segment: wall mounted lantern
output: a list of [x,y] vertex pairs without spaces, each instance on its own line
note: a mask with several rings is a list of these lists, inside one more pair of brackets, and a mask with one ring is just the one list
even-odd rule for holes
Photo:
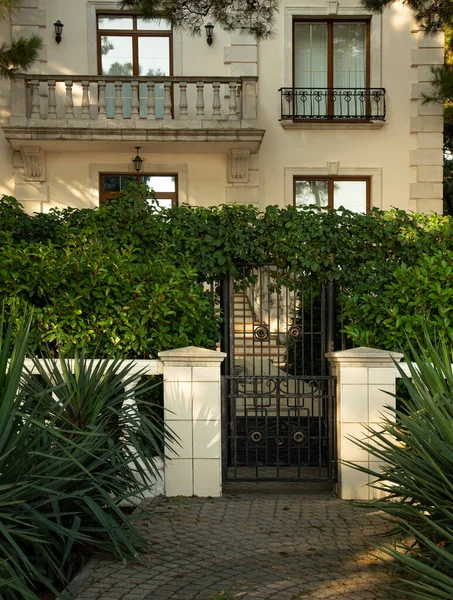
[[60,20],[59,20],[58,20],[54,23],[55,33],[55,39],[58,45],[61,41],[62,32],[64,25]]
[[213,34],[214,26],[212,23],[208,22],[205,26],[207,39],[207,44],[210,46],[212,44],[213,40]]
[[142,167],[143,160],[139,155],[139,151],[140,147],[136,147],[137,152],[136,156],[132,159],[133,164],[136,172],[140,172],[140,171]]

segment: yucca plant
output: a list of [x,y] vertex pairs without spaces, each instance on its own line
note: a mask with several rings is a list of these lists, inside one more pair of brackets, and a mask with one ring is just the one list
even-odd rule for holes
[[[142,398],[151,385],[140,383],[140,375],[132,375],[130,363],[125,366],[119,360],[92,362],[79,353],[74,360],[74,373],[63,358],[57,363],[50,360],[43,366],[37,362],[38,378],[24,368],[30,319],[21,323],[18,336],[13,340],[12,321],[5,329],[0,321],[0,595],[4,600],[35,599],[42,587],[57,592],[57,587],[68,583],[74,574],[74,555],[83,550],[112,552],[121,559],[136,559],[139,550],[146,548],[147,544],[134,525],[134,516],[123,513],[120,504],[125,500],[137,500],[150,483],[150,473],[156,472],[155,458],[161,451],[164,433],[162,423],[152,416],[152,408]],[[130,390],[138,382],[133,399]]]
[[408,398],[399,398],[398,410],[394,410],[383,420],[382,431],[377,433],[370,429],[368,439],[355,442],[379,460],[382,470],[359,469],[371,474],[375,479],[373,485],[388,492],[388,497],[375,503],[395,525],[396,545],[382,548],[396,563],[401,570],[401,577],[397,586],[397,597],[425,600],[453,599],[453,374],[452,369],[453,351],[444,344],[433,343],[427,336],[422,350],[410,346],[414,363],[407,357],[410,373],[410,377],[397,365],[402,380],[408,392]]

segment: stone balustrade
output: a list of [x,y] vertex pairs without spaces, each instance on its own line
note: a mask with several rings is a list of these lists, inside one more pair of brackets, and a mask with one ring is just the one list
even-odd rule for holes
[[58,127],[64,123],[65,127],[121,128],[130,126],[142,128],[182,127],[187,128],[223,128],[234,129],[255,127],[257,115],[257,77],[151,77],[40,75],[20,75],[12,85],[12,103],[11,126]]

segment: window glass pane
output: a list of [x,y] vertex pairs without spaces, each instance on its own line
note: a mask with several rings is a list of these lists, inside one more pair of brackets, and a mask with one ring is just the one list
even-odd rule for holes
[[132,175],[122,175],[121,178],[121,189],[122,189],[126,188],[129,183],[133,182],[137,182],[138,176]]
[[367,181],[334,181],[334,200],[333,204],[334,208],[344,207],[350,211],[364,213],[366,212],[367,186]]
[[364,88],[366,85],[366,23],[334,23],[333,28],[334,62],[334,87],[359,88]]
[[98,25],[99,29],[104,29],[108,30],[112,29],[121,30],[129,30],[133,29],[133,21],[132,17],[120,16],[98,16]]
[[172,200],[170,199],[148,199],[148,204],[152,206],[157,207],[160,209],[167,209],[172,207]]
[[294,28],[294,83],[295,87],[327,87],[327,50],[328,46],[327,37],[327,23],[302,23],[296,22]]
[[170,22],[164,19],[152,19],[146,20],[142,18],[137,18],[137,30],[150,30],[169,31],[171,30],[171,26]]
[[103,183],[103,190],[106,192],[115,192],[120,191],[120,177],[117,175],[104,175],[103,177],[102,175]]
[[139,61],[139,74],[143,76],[166,76],[170,75],[170,41],[168,37],[138,37]]
[[311,205],[315,205],[319,207],[324,207],[328,206],[328,181],[309,181],[297,180],[295,183],[295,201],[296,207]]
[[143,182],[156,192],[175,192],[175,176],[143,176],[142,179]]
[[128,36],[102,36],[101,41],[101,53],[102,75],[110,75],[129,76],[133,74],[132,69],[133,60],[132,57],[132,37]]

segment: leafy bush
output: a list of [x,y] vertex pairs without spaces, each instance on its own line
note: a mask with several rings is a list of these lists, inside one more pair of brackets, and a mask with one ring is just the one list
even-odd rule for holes
[[432,336],[436,334],[440,339],[453,344],[453,251],[449,250],[443,251],[437,250],[430,255],[424,254],[412,265],[402,264],[395,269],[386,283],[374,290],[358,291],[352,294],[346,301],[345,311],[354,321],[353,325],[345,325],[345,330],[357,345],[363,345],[373,347],[381,347],[391,350],[408,349],[407,340],[417,338],[421,339],[425,330]]
[[[274,264],[304,280],[309,280],[315,285],[336,281],[340,300],[346,307],[343,321],[351,326],[350,333],[360,343],[365,343],[364,332],[369,331],[366,311],[372,312],[373,296],[395,281],[395,270],[404,264],[409,268],[434,248],[442,252],[453,252],[453,237],[450,217],[416,215],[396,210],[385,213],[376,209],[366,215],[331,209],[316,212],[271,206],[261,212],[253,206],[231,205],[210,208],[181,206],[162,211],[147,203],[145,188],[136,185],[120,194],[108,205],[93,210],[72,208],[31,216],[25,215],[16,201],[5,197],[0,207],[0,297],[10,306],[18,302],[35,308],[35,321],[32,328],[31,344],[38,352],[46,342],[66,350],[74,344],[84,344],[87,352],[121,352],[130,357],[154,357],[158,351],[190,344],[213,347],[218,339],[218,323],[212,303],[202,286],[228,275],[239,277],[244,263],[257,265]],[[376,338],[376,342],[389,349],[394,340]]]
[[50,244],[11,244],[0,247],[0,263],[3,282],[0,291],[0,299],[10,306],[34,307],[34,319],[30,340],[30,349],[33,353],[48,344],[62,353],[70,353],[72,348],[83,345],[86,351],[99,357],[120,353],[124,357],[155,358],[160,350],[190,345],[214,347],[218,336],[217,320],[213,315],[212,302],[197,279],[197,271],[191,266],[177,266],[159,256],[152,260],[146,259],[134,248],[109,247],[102,241],[96,239],[83,243],[83,239],[62,249]]
[[389,493],[387,497],[375,503],[375,507],[385,512],[394,524],[398,540],[396,547],[388,547],[383,550],[396,561],[402,571],[402,580],[398,586],[397,597],[425,600],[453,599],[453,373],[451,365],[453,358],[452,348],[442,343],[435,347],[426,337],[426,350],[418,351],[411,347],[411,353],[415,358],[415,367],[409,361],[411,378],[399,368],[401,377],[410,396],[398,398],[401,407],[384,419],[382,432],[375,433],[370,429],[369,440],[355,443],[369,452],[379,461],[380,470],[359,469],[372,474],[376,481],[373,485],[379,486]]
[[[13,338],[12,321],[0,337],[0,513],[0,596],[6,600],[36,599],[40,589],[47,588],[56,592],[57,583],[67,584],[72,577],[77,563],[74,557],[81,554],[82,549],[111,552],[121,559],[136,559],[138,550],[146,547],[146,542],[135,527],[133,517],[124,513],[120,505],[124,500],[137,501],[150,484],[150,474],[157,473],[154,456],[160,455],[164,434],[163,425],[152,411],[152,406],[143,397],[149,392],[150,384],[140,384],[140,375],[131,375],[129,365],[106,360],[95,363],[84,359],[83,354],[75,356],[73,373],[63,358],[58,364],[48,359],[46,367],[39,367],[40,377],[33,376],[23,368],[30,322],[20,321],[17,338]],[[127,387],[137,383],[133,404]]]

